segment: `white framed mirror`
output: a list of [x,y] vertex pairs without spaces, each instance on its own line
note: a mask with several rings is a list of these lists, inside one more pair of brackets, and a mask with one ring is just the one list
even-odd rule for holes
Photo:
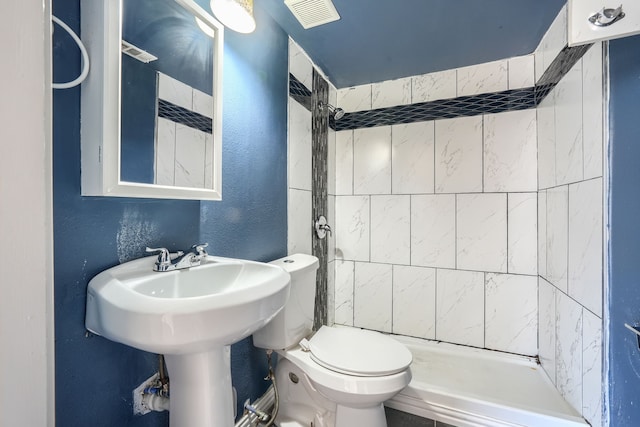
[[87,47],[91,62],[90,72],[82,87],[81,102],[81,173],[82,195],[174,199],[221,200],[222,86],[223,26],[194,0],[87,0],[82,3],[82,38]]

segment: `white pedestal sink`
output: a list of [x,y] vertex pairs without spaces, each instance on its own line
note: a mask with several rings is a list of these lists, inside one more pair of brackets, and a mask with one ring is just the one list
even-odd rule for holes
[[148,257],[126,263],[104,271],[90,281],[87,291],[86,329],[111,340],[153,353],[164,354],[170,379],[170,426],[175,427],[230,427],[234,424],[231,386],[230,345],[250,335],[268,322],[285,306],[289,293],[290,275],[277,266],[249,261],[207,256],[200,266],[167,272],[152,272],[156,257]]

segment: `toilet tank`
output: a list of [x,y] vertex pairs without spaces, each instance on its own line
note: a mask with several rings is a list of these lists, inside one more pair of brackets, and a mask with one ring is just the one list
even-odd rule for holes
[[295,254],[271,262],[287,271],[291,275],[290,295],[285,307],[264,327],[253,334],[253,342],[256,347],[275,350],[289,348],[299,343],[301,339],[309,335],[313,328],[316,279],[316,274],[319,264],[318,257],[304,254]]

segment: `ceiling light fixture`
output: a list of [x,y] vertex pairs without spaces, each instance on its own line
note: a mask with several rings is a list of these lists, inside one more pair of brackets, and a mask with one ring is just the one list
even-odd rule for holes
[[218,20],[226,27],[237,32],[244,33],[250,33],[254,31],[256,27],[256,23],[253,14],[253,0],[211,0],[210,5],[212,11]]

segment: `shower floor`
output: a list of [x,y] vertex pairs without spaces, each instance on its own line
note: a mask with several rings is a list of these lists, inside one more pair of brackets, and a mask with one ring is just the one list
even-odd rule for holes
[[578,413],[564,400],[536,361],[532,358],[449,344],[398,336],[392,336],[408,347],[414,359],[411,367],[413,378],[409,386],[384,405],[389,407],[423,417],[461,427],[499,427],[516,426],[575,427],[588,425]]

